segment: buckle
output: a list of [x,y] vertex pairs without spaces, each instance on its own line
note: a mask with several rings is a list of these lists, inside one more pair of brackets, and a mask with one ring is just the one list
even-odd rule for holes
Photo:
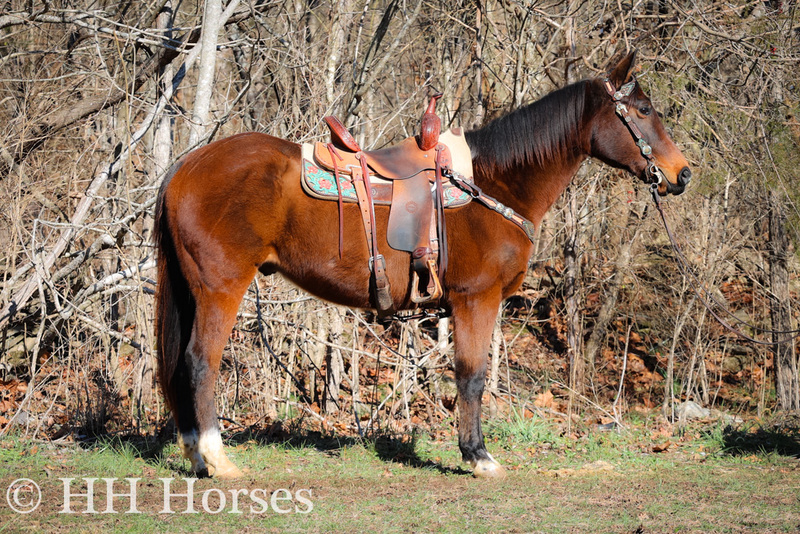
[[371,256],[368,261],[370,271],[374,271],[374,266],[376,261],[380,261],[380,268],[385,270],[385,266],[386,266],[384,257],[381,253],[376,256]]
[[531,242],[533,243],[535,240],[535,225],[527,219],[522,222],[523,229]]

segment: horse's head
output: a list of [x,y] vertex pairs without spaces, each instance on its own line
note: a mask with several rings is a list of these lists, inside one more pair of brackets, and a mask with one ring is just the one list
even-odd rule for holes
[[596,80],[591,84],[593,100],[598,99],[593,118],[590,155],[612,166],[625,169],[646,182],[657,184],[659,195],[681,194],[690,180],[692,174],[687,161],[667,133],[649,98],[645,94],[633,75],[635,52],[630,54],[611,70],[607,77]]

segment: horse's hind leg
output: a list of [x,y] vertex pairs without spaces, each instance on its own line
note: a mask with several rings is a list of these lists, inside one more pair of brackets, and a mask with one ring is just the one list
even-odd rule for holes
[[476,477],[505,477],[505,471],[500,464],[496,462],[486,449],[481,427],[481,405],[487,367],[487,360],[491,337],[501,299],[484,296],[480,297],[468,297],[453,295],[455,371],[458,394],[458,402],[459,416],[458,421],[459,445],[463,460],[473,466],[473,472]]
[[206,288],[199,294],[190,340],[184,356],[186,376],[184,381],[185,391],[179,392],[184,398],[180,401],[188,410],[188,414],[181,413],[178,423],[179,431],[179,442],[184,456],[191,461],[193,471],[200,476],[214,476],[224,478],[234,478],[242,475],[241,471],[229,460],[223,450],[214,397],[215,382],[218,375],[222,353],[234,323],[239,304],[250,279],[246,283],[242,280],[237,289],[213,292]]

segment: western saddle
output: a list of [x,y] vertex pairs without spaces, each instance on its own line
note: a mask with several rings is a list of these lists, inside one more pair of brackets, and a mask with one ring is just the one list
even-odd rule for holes
[[317,166],[333,173],[339,206],[339,256],[343,251],[342,189],[353,187],[361,215],[370,254],[371,286],[371,298],[380,319],[394,314],[395,308],[391,295],[384,256],[379,252],[374,209],[378,189],[372,181],[387,180],[391,183],[390,211],[386,236],[390,248],[411,253],[412,274],[411,301],[418,306],[434,306],[443,293],[441,280],[444,276],[447,265],[447,250],[444,208],[443,181],[447,181],[453,164],[450,148],[439,140],[441,122],[434,112],[440,93],[432,97],[422,118],[420,134],[383,149],[371,151],[362,150],[351,133],[337,118],[330,116],[323,118],[330,130],[330,143],[316,142],[313,149],[313,159]]

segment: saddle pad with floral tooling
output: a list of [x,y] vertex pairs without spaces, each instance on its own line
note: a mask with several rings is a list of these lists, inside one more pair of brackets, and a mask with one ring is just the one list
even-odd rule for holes
[[[333,173],[317,164],[314,159],[314,144],[303,144],[302,149],[303,168],[302,177],[302,186],[309,195],[316,198],[326,200],[338,200],[338,193],[335,177]],[[458,173],[465,181],[472,182],[472,169],[470,152],[462,133],[458,130],[443,133],[440,137],[440,142],[447,145],[450,149],[453,157],[453,172]],[[453,208],[465,205],[472,200],[471,195],[449,181],[446,177],[443,181],[443,192],[445,208]],[[370,174],[374,204],[391,205],[392,193],[392,182],[381,178],[375,174]],[[357,203],[356,192],[349,175],[340,174],[339,180],[343,201]]]

